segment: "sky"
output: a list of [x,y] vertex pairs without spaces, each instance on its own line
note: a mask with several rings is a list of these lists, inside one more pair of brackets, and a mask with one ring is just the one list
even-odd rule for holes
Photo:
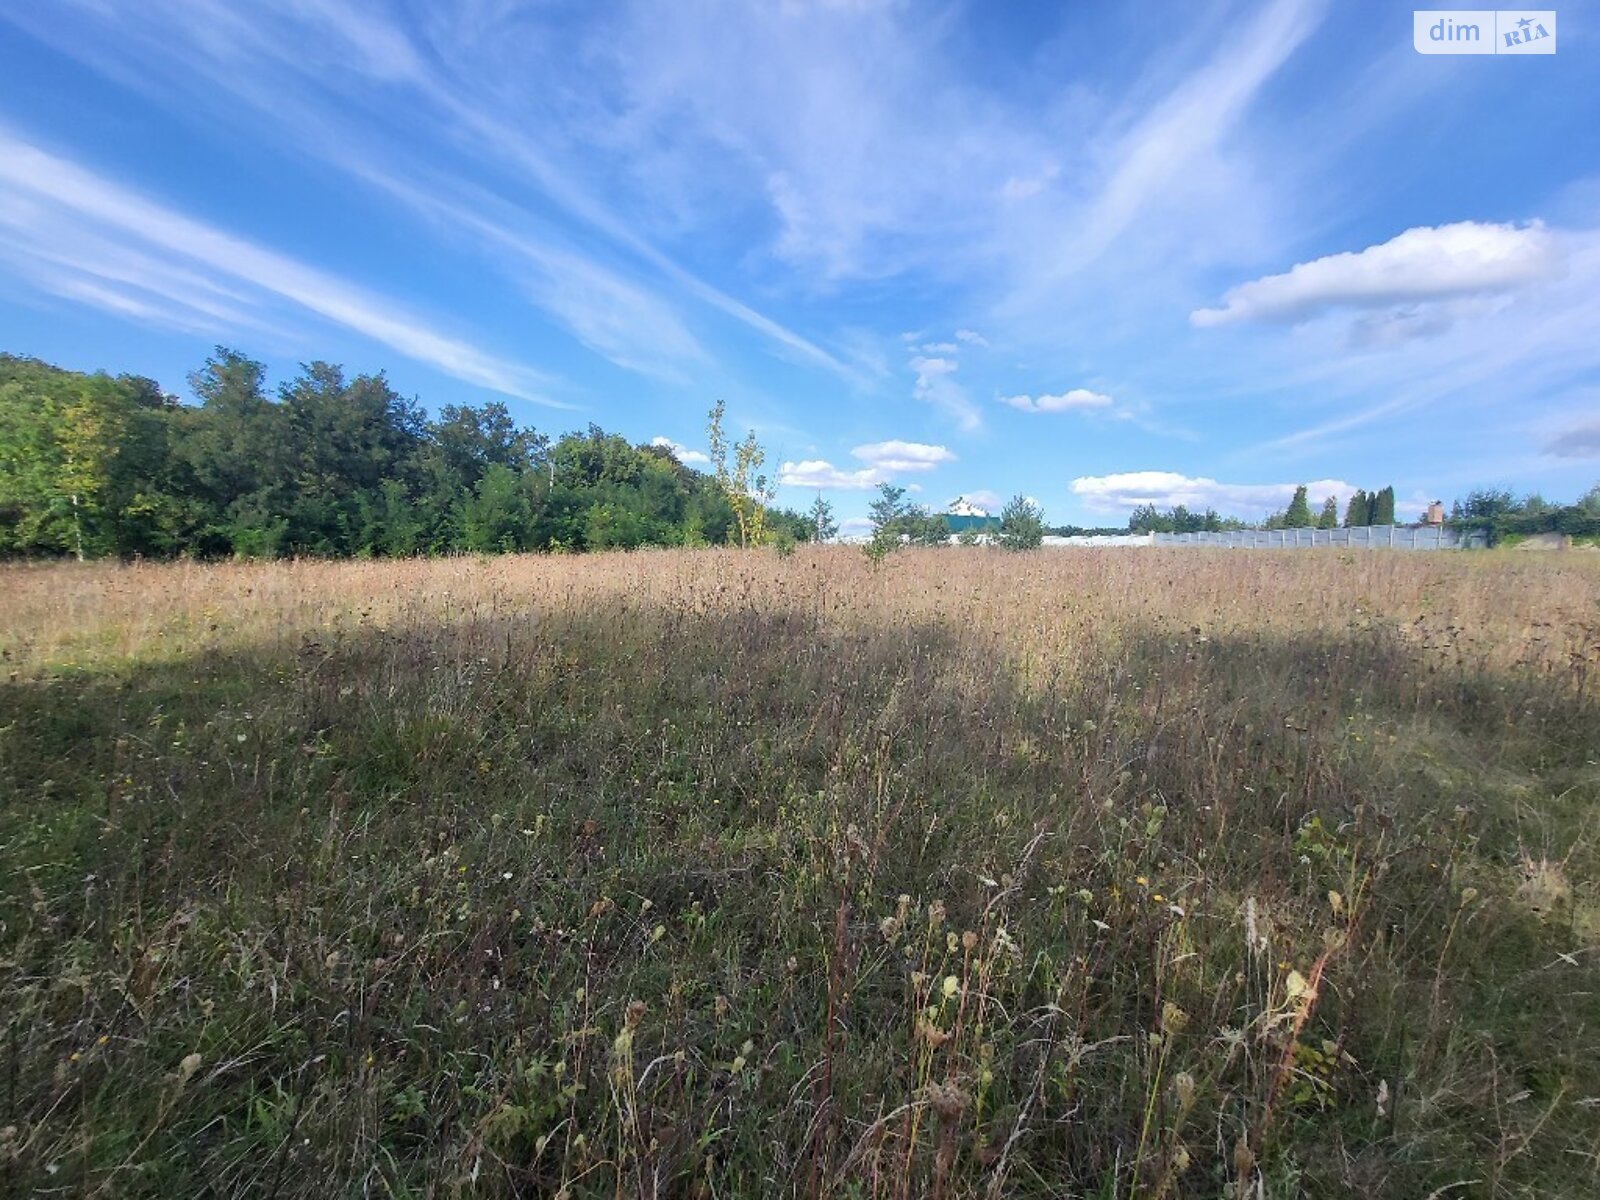
[[995,511],[1013,493],[1035,498],[1053,524],[1121,525],[1135,503],[1188,504],[1252,519],[1284,505],[1299,482],[1313,499],[1394,485],[1402,517],[1484,485],[1570,500],[1600,478],[1600,2],[1558,8],[1555,55],[1418,55],[1411,8],[1372,0],[994,3],[897,0],[452,0],[7,0],[0,8],[0,348],[79,369],[145,374],[187,398],[186,376],[220,343],[261,359],[280,382],[314,359],[387,375],[427,407],[503,400],[520,421],[552,434],[594,423],[703,465],[706,410],[722,398],[735,438],[752,429],[767,449],[781,504],[804,509],[820,491],[854,531],[878,483],[894,482],[937,511],[961,496]]

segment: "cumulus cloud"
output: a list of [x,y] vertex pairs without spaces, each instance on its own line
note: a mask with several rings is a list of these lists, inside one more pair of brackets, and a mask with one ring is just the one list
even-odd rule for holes
[[[1259,484],[1238,484],[1162,471],[1138,471],[1073,479],[1070,489],[1091,509],[1107,512],[1128,510],[1148,503],[1164,509],[1181,504],[1194,511],[1210,508],[1232,515],[1253,516],[1285,507],[1294,495],[1297,483]],[[1356,487],[1341,480],[1324,479],[1307,482],[1308,496],[1314,510],[1330,494],[1343,504]]]
[[807,460],[798,462],[782,462],[778,475],[778,484],[811,489],[845,489],[864,490],[873,488],[887,479],[884,473],[874,466],[852,471],[839,468],[824,460]]
[[1544,444],[1544,452],[1552,456],[1580,459],[1600,458],[1600,419],[1576,424],[1554,435]]
[[1077,410],[1100,410],[1112,407],[1113,401],[1110,396],[1083,388],[1075,388],[1060,394],[1045,394],[1035,397],[1024,394],[1000,398],[1001,402],[1022,411],[1036,413],[1059,412]]
[[987,348],[990,344],[988,340],[978,332],[968,329],[960,329],[955,332],[956,341],[979,347]]
[[708,456],[702,452],[690,449],[664,436],[657,436],[651,440],[651,445],[669,449],[680,463],[690,465],[708,464],[710,460]]
[[852,451],[852,455],[882,471],[928,471],[942,464],[956,461],[956,455],[944,446],[895,440],[860,445]]
[[1339,307],[1366,310],[1513,291],[1558,275],[1562,263],[1555,237],[1539,221],[1520,226],[1467,221],[1434,227],[1414,227],[1383,243],[1355,252],[1344,252],[1297,264],[1286,273],[1267,276],[1233,287],[1224,294],[1222,307],[1198,309],[1191,314],[1191,324],[1204,328],[1247,321],[1296,322]]
[[[943,464],[956,461],[956,454],[942,446],[895,440],[857,446],[851,454],[869,465],[855,470],[838,467],[823,459],[782,463],[777,480],[783,485],[817,489],[870,489],[890,480],[895,473],[929,471]],[[906,489],[913,492],[921,490],[917,484],[909,484]]]

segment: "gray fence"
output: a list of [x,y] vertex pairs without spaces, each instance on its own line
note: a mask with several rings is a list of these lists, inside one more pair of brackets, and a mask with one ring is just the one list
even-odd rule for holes
[[1247,530],[1174,534],[1156,533],[1150,536],[1154,545],[1197,545],[1239,548],[1298,548],[1325,547],[1389,548],[1412,550],[1440,550],[1481,548],[1487,544],[1482,531],[1464,532],[1440,526],[1404,526],[1382,525],[1331,529]]

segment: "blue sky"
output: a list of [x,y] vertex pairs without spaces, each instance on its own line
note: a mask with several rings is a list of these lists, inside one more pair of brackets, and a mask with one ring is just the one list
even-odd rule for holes
[[80,368],[146,373],[175,391],[217,342],[262,358],[279,380],[313,357],[377,371],[429,406],[503,398],[521,420],[552,433],[597,422],[639,441],[665,437],[695,460],[710,403],[724,397],[735,434],[755,428],[795,508],[823,489],[844,518],[861,518],[877,481],[908,485],[925,504],[1030,494],[1055,522],[1121,524],[1133,502],[1208,504],[1247,517],[1281,506],[1296,481],[1320,495],[1393,483],[1404,511],[1490,483],[1569,498],[1600,478],[1600,14],[1593,3],[1560,8],[1555,56],[1419,56],[1412,47],[1412,8],[1377,2],[943,4],[861,0],[593,3],[576,0],[274,0],[10,0],[0,8],[0,347]]

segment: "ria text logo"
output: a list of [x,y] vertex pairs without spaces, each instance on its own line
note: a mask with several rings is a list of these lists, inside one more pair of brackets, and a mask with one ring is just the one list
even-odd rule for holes
[[1416,10],[1414,14],[1414,47],[1421,54],[1554,54],[1556,50],[1556,12],[1552,10]]

